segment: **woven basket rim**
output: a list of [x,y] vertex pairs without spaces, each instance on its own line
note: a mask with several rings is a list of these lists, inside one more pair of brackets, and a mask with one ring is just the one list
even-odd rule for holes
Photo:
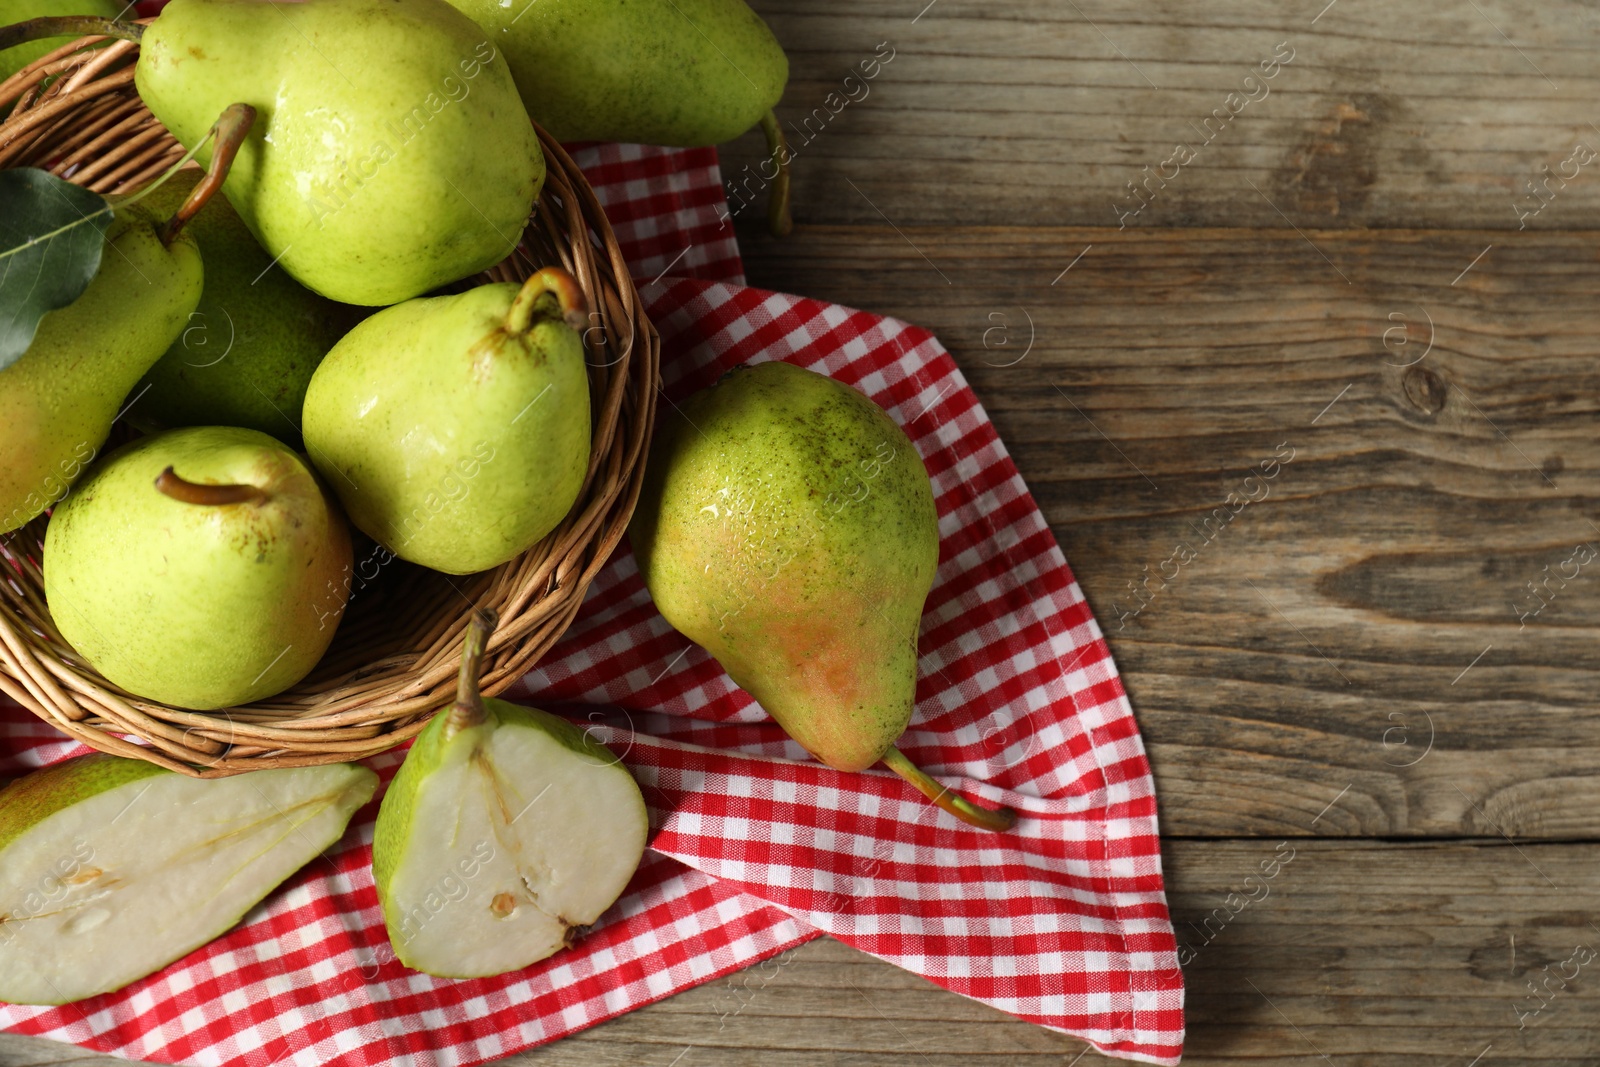
[[[221,777],[250,770],[351,761],[382,752],[413,737],[453,697],[463,632],[475,606],[490,606],[500,618],[484,656],[482,688],[491,697],[513,685],[561,637],[623,535],[639,495],[660,382],[660,346],[612,229],[591,187],[566,151],[535,123],[547,168],[545,185],[518,247],[506,260],[469,281],[519,281],[542,265],[562,266],[575,277],[588,302],[592,327],[584,333],[589,369],[593,427],[590,466],[577,502],[557,529],[521,556],[491,571],[458,579],[417,575],[393,614],[346,617],[324,662],[306,681],[268,700],[215,712],[188,711],[139,698],[108,682],[72,652],[50,619],[40,570],[46,515],[0,539],[0,560],[11,568],[0,583],[0,692],[91,749],[145,760],[194,777]],[[122,195],[138,190],[183,158],[183,149],[140,102],[131,84],[138,44],[90,36],[57,48],[0,83],[0,109],[16,104],[0,124],[0,169],[36,165],[103,194]],[[383,625],[409,630],[384,634]]]

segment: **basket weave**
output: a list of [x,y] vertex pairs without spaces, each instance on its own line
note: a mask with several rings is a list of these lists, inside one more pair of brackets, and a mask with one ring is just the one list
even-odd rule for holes
[[[306,681],[271,699],[218,712],[193,712],[146,701],[108,682],[75,655],[56,630],[45,602],[40,564],[47,518],[43,516],[0,541],[0,560],[9,565],[0,586],[0,690],[49,723],[95,749],[149,761],[195,777],[219,777],[255,769],[348,761],[380,752],[415,735],[453,696],[463,634],[474,606],[492,607],[500,619],[484,657],[482,687],[489,696],[505,690],[556,642],[574,618],[586,590],[624,533],[638,496],[659,385],[659,337],[647,318],[609,225],[585,177],[558,144],[538,130],[549,171],[535,213],[513,255],[472,281],[521,281],[541,266],[561,265],[579,281],[596,325],[585,333],[593,411],[592,461],[579,499],[560,527],[522,556],[489,572],[456,579],[393,559],[369,583],[361,566],[344,619],[324,660]],[[85,37],[48,54],[0,84],[0,112],[17,102],[0,126],[0,168],[39,167],[104,195],[134,193],[181,159],[185,151],[142,104],[133,86],[136,43]]]

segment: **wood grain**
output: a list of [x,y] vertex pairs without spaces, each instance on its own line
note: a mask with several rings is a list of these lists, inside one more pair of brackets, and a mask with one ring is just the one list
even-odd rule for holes
[[[1600,164],[1567,166],[1576,176],[1562,187],[1559,171],[1578,143],[1600,150],[1600,69],[1594,62],[1600,28],[1593,6],[1572,0],[1533,5],[1501,0],[1447,0],[1426,6],[1370,0],[1230,0],[1201,6],[1172,0],[1082,0],[1054,5],[1022,0],[759,0],[755,3],[791,56],[791,80],[778,112],[795,144],[796,218],[811,223],[1114,225],[1134,204],[1126,187],[1160,171],[1145,208],[1128,226],[1283,226],[1338,226],[1519,228],[1518,205],[1548,204],[1526,226],[1540,229],[1600,226]],[[737,184],[756,172],[761,139],[751,134],[724,152],[724,174]],[[1245,84],[1283,41],[1295,54],[1269,81]],[[861,65],[887,40],[895,58],[864,82]],[[1188,165],[1161,168],[1181,142],[1196,153]],[[1546,164],[1558,178],[1534,200],[1526,182],[1544,181]],[[1228,96],[1257,97],[1230,114]]]
[[[1290,855],[1271,839],[1170,843],[1164,852],[1176,929],[1193,958],[1186,970],[1190,1034],[1185,1064],[1293,1067],[1410,1064],[1463,1067],[1492,1045],[1481,1063],[1590,1067],[1600,1053],[1594,973],[1600,962],[1566,964],[1579,945],[1600,951],[1600,892],[1594,881],[1600,846],[1585,844],[1474,845],[1289,842],[1292,857],[1271,880],[1243,885],[1265,859]],[[504,1067],[816,1067],[966,1067],[972,1063],[1061,1067],[1110,1063],[1072,1038],[1024,1023],[834,942],[822,940],[800,948],[788,962],[702,986],[551,1045],[501,1061]],[[0,1035],[0,1067],[66,1062],[103,1067],[118,1062],[32,1039]],[[1230,892],[1255,896],[1256,902],[1227,904]],[[1518,1013],[1542,1006],[1520,1029]],[[1529,994],[1529,981],[1546,990],[1542,999]]]
[[[1600,567],[1573,559],[1580,545],[1600,545],[1600,365],[1594,360],[1594,308],[1600,293],[1595,235],[1419,231],[894,229],[803,227],[784,245],[742,233],[752,283],[874,309],[933,328],[961,363],[1044,511],[1109,637],[1156,767],[1164,833],[1187,836],[1270,834],[1600,837],[1600,720],[1592,714],[1600,673]],[[1279,449],[1294,456],[1268,480],[1258,474]],[[1233,511],[1228,494],[1258,499]]]
[[[1579,545],[1600,543],[1597,454],[1600,163],[1574,168],[1576,146],[1600,149],[1600,22],[1591,3],[1455,0],[1420,6],[1357,0],[1183,4],[1174,0],[757,2],[793,59],[780,117],[794,128],[796,237],[778,246],[760,234],[759,138],[750,134],[723,153],[752,282],[907,318],[934,329],[962,365],[1030,484],[1109,637],[1156,768],[1173,918],[1189,964],[1189,1065],[1581,1065],[1600,1058],[1590,963],[1520,1029],[1516,1008],[1581,945],[1600,948],[1594,873],[1600,860],[1599,567],[1556,579]],[[770,978],[749,970],[504,1062],[508,1067],[1099,1064],[1080,1042],[1018,1021],[828,940],[808,944]],[[0,1066],[121,1063],[51,1043],[0,1034]],[[1233,914],[1226,900],[1283,840],[1296,852],[1265,898]],[[1283,42],[1295,51],[1256,101],[1245,78]],[[1294,452],[1271,479],[1248,480],[1282,444]],[[1158,576],[1181,544],[1195,551],[1168,582]],[[1232,514],[1227,497],[1265,485],[1267,494]],[[894,58],[860,77],[885,41]],[[1181,141],[1195,157],[1163,169]]]
[[[1600,574],[1585,570],[1522,629],[1511,606],[1520,589],[1599,534],[1594,442],[1600,371],[1592,354],[1596,235],[1338,231],[895,229],[803,227],[781,248],[744,234],[751,281],[894,313],[935,329],[965,368],[1037,496],[1106,629],[1152,753],[1167,834],[1167,861],[1177,931],[1192,948],[1189,1063],[1276,1065],[1333,1063],[1465,1065],[1492,1044],[1484,1063],[1590,1064],[1598,1052],[1586,970],[1530,1027],[1515,1027],[1527,981],[1589,941],[1598,845],[1527,842],[1595,836],[1599,734],[1593,718]],[[509,1064],[734,1064],[1072,1063],[1083,1043],[1014,1020],[832,943],[809,945],[768,984],[754,971],[620,1018]],[[1283,441],[1296,450],[1262,499],[1241,510],[1141,612],[1117,626],[1128,583],[1167,558]],[[1269,898],[1220,924],[1215,911],[1283,838],[1298,852]],[[79,1055],[44,1042],[0,1036],[3,1067]],[[1457,844],[1374,842],[1401,835],[1464,836]]]

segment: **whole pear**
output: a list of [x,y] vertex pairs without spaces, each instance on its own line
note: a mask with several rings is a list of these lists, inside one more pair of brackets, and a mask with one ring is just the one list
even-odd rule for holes
[[[115,19],[124,9],[122,5],[106,0],[0,0],[0,25],[9,25],[47,16],[85,15]],[[69,43],[73,37],[58,37],[30,42],[0,51],[0,81],[4,81],[21,69],[46,54]],[[9,105],[0,105],[0,113],[9,109]]]
[[629,535],[642,576],[658,609],[672,625],[702,647],[807,751],[836,770],[862,771],[881,760],[961,818],[992,829],[1008,828],[1015,815],[976,808],[923,775],[893,747],[914,712],[919,620],[935,576],[939,550],[937,514],[927,472],[906,434],[874,403],[845,384],[789,364],[770,362],[736,370],[682,404],[682,418],[668,416],[656,438]]
[[378,778],[367,768],[345,764],[266,770],[214,780],[195,779],[141,760],[95,754],[75,758],[17,779],[0,792],[0,1000],[20,1004],[61,1004],[116,990],[157,970],[227,931],[277,886],[341,837],[353,813],[373,796]]
[[522,285],[495,282],[457,295],[414,300],[377,312],[350,332],[331,351],[313,376],[304,405],[304,435],[313,460],[341,499],[354,525],[399,557],[455,575],[486,570],[516,557],[556,527],[577,500],[589,465],[590,405],[582,339],[566,318],[582,323],[583,295],[569,275],[548,267]]
[[[199,303],[180,336],[137,385],[128,420],[146,433],[173,427],[208,425],[242,426],[266,432],[297,448],[301,444],[300,421],[304,394],[315,369],[328,350],[362,316],[362,310],[328,300],[308,290],[275,266],[226,199],[218,196],[186,227],[197,243],[205,262],[205,280]],[[140,203],[162,217],[176,211],[200,179],[200,171],[186,170],[167,180]]]
[[179,707],[208,711],[278,694],[305,676],[327,650],[344,609],[352,547],[344,520],[302,460],[279,441],[257,431],[231,427],[195,427],[140,438],[104,459],[53,514],[46,533],[43,568],[47,604],[64,639],[106,678],[137,696]]
[[458,978],[492,976],[528,966],[571,944],[578,928],[595,922],[620,895],[640,862],[648,833],[648,814],[638,785],[613,753],[567,721],[544,712],[480,696],[478,669],[493,616],[480,612],[469,628],[456,703],[438,712],[418,736],[383,799],[374,833],[373,874],[389,937],[401,962],[433,975]]
[[790,152],[772,110],[782,96],[788,77],[788,59],[764,21],[741,0],[450,0],[483,28],[507,59],[526,108],[533,119],[560,141],[614,141],[688,147],[713,145],[731,140],[760,123],[774,163],[768,225],[780,237],[790,231],[788,172]]
[[545,176],[544,158],[505,61],[483,31],[443,0],[310,0],[287,4],[245,0],[173,0],[144,32],[134,80],[142,100],[187,148],[200,142],[220,108],[236,101],[253,105],[261,117],[240,150],[223,191],[265,250],[302,284],[334,300],[361,305],[394,304],[494,265],[515,248]]
[[787,57],[763,20],[742,0],[544,0],[503,3],[498,0],[451,0],[482,27],[507,58],[530,116],[560,141],[621,141],[690,147],[728,142],[756,124],[781,98],[788,76]]
[[25,355],[0,373],[0,534],[21,527],[60,499],[78,478],[104,442],[131,389],[179,335],[197,305],[202,288],[202,263],[196,244],[185,231],[163,244],[155,217],[138,204],[119,209],[106,233],[106,247],[93,280],[73,303],[45,314]]

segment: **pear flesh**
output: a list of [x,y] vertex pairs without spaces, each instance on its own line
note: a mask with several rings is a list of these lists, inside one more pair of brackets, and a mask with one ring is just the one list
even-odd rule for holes
[[[505,563],[531,547],[562,522],[580,493],[590,462],[590,398],[582,337],[563,319],[562,297],[541,290],[538,274],[526,284],[493,283],[456,295],[414,300],[373,314],[336,344],[313,375],[303,410],[304,435],[312,458],[358,528],[403,559],[450,574],[475,573]],[[558,272],[560,286],[577,290],[570,277]]]
[[[441,744],[437,755],[416,757],[427,772],[396,779],[385,799],[374,858],[386,922],[398,958],[415,969],[446,977],[492,976],[526,967],[570,944],[575,928],[593,923],[620,896],[642,857],[648,826],[643,799],[630,774],[602,747],[578,743],[584,736],[564,720],[498,701],[487,701],[492,719],[445,742],[436,734],[417,745]],[[407,818],[403,839],[385,832],[384,820]],[[406,816],[399,816],[407,790],[414,790]]]
[[[352,555],[348,527],[304,461],[280,442],[255,430],[200,426],[142,438],[107,456],[54,513],[46,532],[43,566],[46,602],[63,637],[107,679],[138,696],[184,708],[210,710],[266,698],[301,680],[316,664],[332,640],[346,603]],[[172,497],[157,486],[169,468],[202,496],[229,490],[237,501],[193,502]]]
[[437,976],[459,978],[493,976],[526,967],[571,944],[581,927],[594,923],[620,896],[640,862],[648,833],[648,816],[642,795],[631,774],[611,752],[567,721],[535,709],[476,696],[476,656],[469,651],[463,670],[463,686],[474,709],[465,714],[463,701],[439,713],[418,736],[384,798],[375,829],[373,873],[387,929],[398,958],[408,966]]
[[340,838],[354,812],[371,798],[378,780],[371,771],[351,764],[268,770],[214,780],[198,780],[137,760],[92,754],[19,778],[0,793],[0,1000],[21,1004],[59,1004],[113,991],[154,972],[224,933],[283,881]]
[[788,59],[764,21],[741,0],[549,0],[512,4],[494,0],[451,0],[482,27],[507,58],[529,114],[559,141],[620,141],[691,147],[718,144],[735,138],[753,126],[779,101],[788,78]]
[[396,303],[495,265],[516,247],[545,177],[543,154],[506,64],[482,30],[443,0],[307,0],[289,4],[242,0],[172,0],[144,33],[134,79],[140,98],[186,148],[199,144],[222,109],[236,102],[252,105],[260,117],[235,159],[223,191],[264,248],[301,284],[339,302],[376,306]]
[[132,387],[179,336],[201,296],[203,269],[194,239],[183,231],[165,247],[157,236],[155,218],[138,205],[118,211],[107,233],[99,269],[87,288],[72,304],[45,314],[25,355],[0,373],[0,534],[21,527],[61,499],[97,454]]

